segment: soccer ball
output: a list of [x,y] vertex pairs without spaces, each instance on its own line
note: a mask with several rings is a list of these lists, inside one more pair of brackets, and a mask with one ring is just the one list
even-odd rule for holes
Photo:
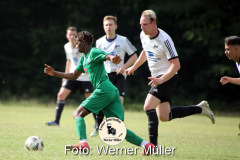
[[37,136],[32,136],[28,138],[25,143],[25,149],[29,150],[30,151],[42,151],[44,146],[43,141]]

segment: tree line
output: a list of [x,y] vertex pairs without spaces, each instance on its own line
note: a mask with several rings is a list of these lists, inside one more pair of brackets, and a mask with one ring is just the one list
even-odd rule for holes
[[[235,77],[240,76],[234,62],[228,60],[224,53],[224,38],[231,35],[236,35],[240,36],[240,11],[238,7],[240,5],[240,1],[234,0],[228,1],[210,0],[206,1],[202,0],[183,1],[173,0],[134,0],[136,1],[122,0],[115,1],[105,0],[101,1],[97,0],[46,0],[36,1],[24,0],[20,1],[8,0],[2,0],[0,3],[1,30],[0,31],[1,47],[0,62],[0,100],[8,99],[12,97],[27,98],[46,97],[54,100],[61,84],[61,79],[46,76],[43,72],[44,64],[46,63],[51,65],[57,70],[64,71],[66,58],[63,47],[67,40],[65,36],[67,26],[76,26],[79,31],[86,30],[94,34],[95,40],[104,35],[104,31],[102,25],[102,20],[105,15],[113,15],[118,17],[118,26],[117,33],[127,37],[138,50],[138,55],[142,49],[139,35],[141,31],[139,23],[140,16],[143,10],[147,9],[151,9],[156,12],[158,20],[158,27],[167,32],[172,38],[178,53],[181,64],[181,69],[179,72],[179,79],[173,100],[173,104],[198,103],[199,100],[205,99],[212,103],[214,109],[223,110],[240,111],[240,105],[238,95],[239,86],[229,84],[222,86],[219,82],[221,76],[227,75]],[[151,76],[146,63],[136,71],[135,75],[127,78],[126,91],[126,100],[129,102],[136,102],[143,103],[149,89],[147,76]]]

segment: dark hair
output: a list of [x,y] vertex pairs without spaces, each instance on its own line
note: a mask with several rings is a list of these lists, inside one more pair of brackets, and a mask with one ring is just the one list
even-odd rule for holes
[[76,40],[80,42],[84,42],[90,45],[92,45],[94,41],[94,37],[93,36],[90,32],[86,31],[82,31],[78,33],[77,34],[75,38]]
[[240,37],[236,36],[229,36],[231,37],[226,37],[225,40],[224,39],[226,45],[240,45]]

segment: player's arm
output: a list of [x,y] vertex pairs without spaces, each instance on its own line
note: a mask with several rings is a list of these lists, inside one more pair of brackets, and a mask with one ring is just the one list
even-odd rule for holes
[[113,56],[108,54],[109,55],[106,55],[104,59],[107,60],[108,60],[115,64],[119,64],[121,61],[121,60],[120,56],[116,55]]
[[167,72],[159,78],[149,77],[148,79],[152,80],[151,81],[150,80],[149,85],[154,86],[156,86],[165,82],[172,78],[180,68],[180,65],[179,58],[175,58],[170,60],[169,61],[171,65]]
[[45,63],[44,73],[50,75],[50,76],[54,76],[58,77],[72,80],[76,80],[81,74],[82,73],[76,70],[72,73],[67,73],[56,71],[50,66],[46,64]]
[[136,53],[134,53],[123,66],[117,69],[117,74],[122,74],[126,71],[124,70],[129,67],[134,64],[134,63],[137,59],[138,58]]
[[127,75],[131,75],[132,74],[133,76],[135,69],[136,71],[138,67],[139,68],[147,59],[147,57],[144,50],[143,49],[140,55],[133,65],[134,66],[129,67],[131,68],[126,69],[126,71],[125,71]]
[[224,85],[228,83],[235,84],[236,85],[240,85],[240,78],[236,78],[224,76],[224,77],[221,78],[220,81],[221,84]]

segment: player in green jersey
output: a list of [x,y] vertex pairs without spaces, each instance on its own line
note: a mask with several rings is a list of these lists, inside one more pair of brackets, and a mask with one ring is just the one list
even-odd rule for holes
[[[120,63],[122,61],[118,55],[113,56],[99,49],[92,47],[94,39],[92,34],[86,31],[82,31],[77,34],[76,38],[76,46],[79,52],[84,54],[81,58],[78,65],[76,69],[73,73],[67,73],[55,71],[51,66],[45,64],[44,73],[49,75],[67,79],[76,79],[84,72],[87,74],[94,88],[94,92],[85,100],[84,100],[73,114],[75,121],[77,133],[78,137],[80,141],[77,145],[73,145],[70,147],[75,148],[82,149],[86,148],[90,150],[90,148],[87,142],[86,129],[84,118],[86,116],[90,113],[93,112],[97,114],[101,109],[106,117],[116,117],[124,121],[124,113],[118,90],[110,81],[107,75],[104,65],[104,61],[108,60],[116,64]],[[145,155],[148,150],[156,147],[152,144],[147,142],[128,129],[127,128],[126,140],[131,143],[144,148],[143,154]]]

